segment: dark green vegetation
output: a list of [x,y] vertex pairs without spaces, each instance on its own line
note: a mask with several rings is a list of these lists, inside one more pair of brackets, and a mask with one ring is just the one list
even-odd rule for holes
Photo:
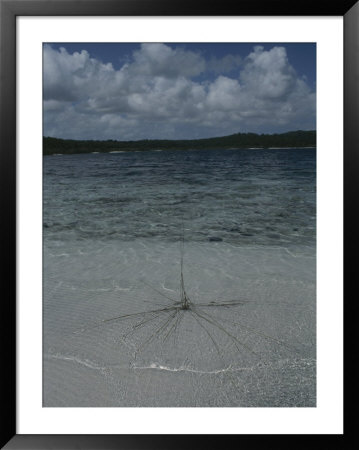
[[108,140],[104,141],[90,140],[68,140],[49,137],[43,137],[43,151],[44,155],[59,154],[72,154],[98,152],[105,153],[115,151],[140,151],[164,149],[176,150],[197,149],[220,149],[243,148],[296,147],[316,147],[316,131],[302,131],[298,130],[281,134],[271,134],[237,133],[232,135],[221,137],[192,140],[152,140],[124,141]]

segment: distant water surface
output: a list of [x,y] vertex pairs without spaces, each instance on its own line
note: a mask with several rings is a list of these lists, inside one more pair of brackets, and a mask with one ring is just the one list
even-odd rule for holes
[[59,155],[44,157],[44,240],[129,240],[147,238],[171,241],[180,239],[183,222],[186,229],[186,241],[220,240],[238,245],[315,245],[316,197],[316,149],[299,149],[251,150],[234,150],[128,152],[105,154]]

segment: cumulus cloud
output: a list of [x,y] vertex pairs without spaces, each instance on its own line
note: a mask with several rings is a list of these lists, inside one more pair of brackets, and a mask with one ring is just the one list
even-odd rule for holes
[[64,47],[57,51],[53,50],[49,45],[44,45],[44,75],[43,79],[44,85],[44,100],[51,100],[70,101],[81,100],[87,93],[92,91],[113,78],[115,72],[111,64],[104,64],[90,57],[87,51],[84,50],[80,53],[76,52],[70,55]]
[[210,84],[206,101],[208,108],[213,110],[228,111],[239,110],[239,103],[241,99],[241,88],[237,80],[233,79],[223,76],[219,76],[214,82]]
[[206,64],[204,58],[197,53],[179,48],[174,49],[164,44],[155,43],[151,44],[142,44],[140,50],[134,52],[134,62],[130,67],[132,72],[136,72],[136,75],[141,74],[154,77],[158,76],[168,78],[173,78],[178,76],[191,77],[198,75],[204,71]]
[[297,77],[293,68],[289,63],[286,52],[285,47],[275,47],[268,51],[264,51],[263,47],[256,46],[253,52],[248,55],[246,63],[243,70],[240,75],[240,79],[246,86],[249,91],[258,98],[283,100],[294,90]]
[[[305,79],[298,76],[288,60],[286,49],[281,46],[275,46],[268,51],[257,45],[243,61],[239,56],[228,55],[220,59],[213,58],[206,60],[200,53],[162,44],[142,44],[133,56],[116,71],[111,63],[105,64],[91,57],[85,50],[71,54],[64,48],[56,50],[49,45],[44,45],[44,135],[68,138],[89,139],[195,138],[218,135],[241,131],[265,131],[266,127],[281,127],[285,129],[314,128],[315,118],[315,93],[311,91]],[[240,71],[236,78],[224,75],[240,65]]]

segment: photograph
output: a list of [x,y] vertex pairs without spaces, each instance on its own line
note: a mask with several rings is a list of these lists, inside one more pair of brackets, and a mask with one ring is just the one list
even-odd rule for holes
[[42,47],[43,127],[43,304],[43,407],[166,407],[313,408],[317,406],[316,389],[316,218],[317,172],[316,101],[317,50],[315,42],[44,42]]

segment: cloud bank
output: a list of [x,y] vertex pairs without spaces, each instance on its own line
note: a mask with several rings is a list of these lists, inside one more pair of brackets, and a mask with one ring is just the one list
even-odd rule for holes
[[[147,138],[184,139],[218,136],[242,131],[267,132],[279,132],[289,130],[315,128],[316,97],[303,78],[299,77],[288,60],[286,49],[282,46],[273,46],[269,51],[256,45],[252,52],[243,59],[236,55],[206,59],[201,53],[161,44],[142,44],[139,50],[133,52],[131,59],[116,71],[111,63],[105,64],[91,57],[86,50],[69,54],[65,48],[55,50],[49,45],[44,46],[43,86],[44,112],[44,135],[71,139],[107,139],[134,140]],[[227,75],[236,68],[236,78]]]

